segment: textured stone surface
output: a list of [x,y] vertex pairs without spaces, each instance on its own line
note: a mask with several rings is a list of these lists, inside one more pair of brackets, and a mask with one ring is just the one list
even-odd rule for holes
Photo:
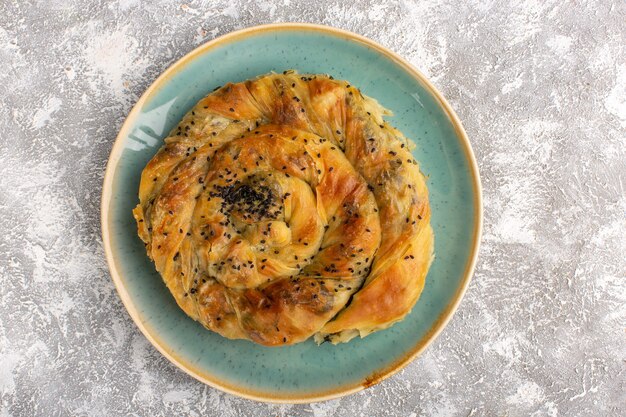
[[[0,2],[0,238],[0,416],[94,415],[337,416],[626,415],[626,75],[626,4],[622,1],[534,1],[513,5],[492,1],[469,7],[463,2],[328,2],[210,1],[185,3],[131,0],[109,1],[5,1]],[[341,399],[309,405],[270,405],[239,399],[204,386],[170,364],[139,333],[120,302],[105,265],[99,230],[99,201],[104,167],[117,131],[135,101],[161,71],[198,44],[238,28],[275,21],[304,21],[327,24],[361,33],[403,55],[430,77],[457,110],[473,143],[483,179],[485,206],[484,238],[475,276],[458,313],[433,345],[401,373],[364,392]]]

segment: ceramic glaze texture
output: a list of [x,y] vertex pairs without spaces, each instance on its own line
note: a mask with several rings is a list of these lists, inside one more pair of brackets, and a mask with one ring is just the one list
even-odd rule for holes
[[[175,66],[159,80],[129,117],[121,132],[113,153],[103,206],[108,215],[104,220],[109,235],[113,267],[118,271],[124,298],[149,336],[169,355],[185,369],[209,383],[246,396],[279,401],[299,401],[338,395],[372,385],[396,367],[427,341],[449,306],[455,303],[467,279],[479,226],[477,217],[479,212],[478,189],[462,134],[428,86],[411,75],[402,65],[364,41],[321,29],[284,27],[262,29],[233,36],[198,51]],[[340,346],[325,344],[319,347],[311,340],[299,345],[275,348],[266,348],[244,341],[227,340],[187,318],[178,307],[146,256],[142,243],[136,236],[131,210],[137,202],[136,194],[142,169],[162,144],[162,140],[195,103],[216,87],[231,81],[237,82],[273,71],[280,72],[293,68],[302,73],[327,73],[350,82],[394,112],[395,116],[389,119],[416,144],[414,155],[429,180],[436,259],[431,268],[420,300],[406,319],[392,328]]]
[[[326,2],[324,7],[312,2],[191,1],[186,2],[122,0],[103,3],[78,1],[0,2],[0,92],[4,101],[0,111],[0,345],[0,416],[96,415],[316,416],[431,416],[624,415],[624,332],[626,321],[624,213],[626,98],[625,3],[592,1],[576,4],[560,1],[468,4],[436,1]],[[327,402],[297,405],[263,404],[234,397],[204,385],[178,369],[151,346],[126,313],[109,275],[101,245],[99,200],[105,164],[115,137],[133,104],[162,71],[199,44],[235,29],[275,21],[306,21],[332,25],[365,35],[405,57],[436,84],[463,120],[481,168],[485,205],[484,233],[477,270],[458,312],[436,341],[417,359],[398,374],[360,393]]]

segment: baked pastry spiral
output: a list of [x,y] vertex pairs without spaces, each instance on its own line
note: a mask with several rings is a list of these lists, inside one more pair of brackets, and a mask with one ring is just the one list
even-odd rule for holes
[[344,342],[388,327],[405,317],[419,298],[434,253],[427,185],[403,135],[382,119],[390,112],[346,82],[324,75],[303,75],[288,71],[218,88],[195,105],[165,140],[164,145],[142,171],[138,204],[133,213],[148,254],[184,313],[227,338],[246,339],[268,346],[295,344],[314,335],[316,341]]

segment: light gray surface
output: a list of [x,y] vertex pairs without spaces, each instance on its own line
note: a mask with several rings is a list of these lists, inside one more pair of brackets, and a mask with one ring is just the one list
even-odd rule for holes
[[[622,1],[569,2],[536,1],[517,6],[494,1],[467,7],[464,2],[331,2],[323,6],[314,2],[271,1],[149,2],[130,0],[105,2],[19,1],[1,0],[0,5],[0,241],[0,416],[94,415],[335,416],[421,416],[626,415],[626,191],[626,4]],[[424,72],[450,101],[464,123],[475,150],[483,181],[485,206],[484,236],[476,273],[461,307],[447,328],[428,350],[399,374],[370,389],[347,398],[309,405],[270,405],[239,399],[202,385],[170,364],[140,334],[121,304],[108,273],[101,244],[99,202],[104,166],[118,129],[137,98],[164,69],[200,43],[238,28],[275,21],[304,21],[327,24],[361,33],[400,53]]]

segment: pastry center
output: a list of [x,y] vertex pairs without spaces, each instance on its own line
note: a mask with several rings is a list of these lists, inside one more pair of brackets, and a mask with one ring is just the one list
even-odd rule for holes
[[220,191],[220,196],[223,200],[222,205],[222,209],[242,222],[250,224],[264,220],[276,219],[282,210],[282,205],[277,204],[274,194],[270,187],[256,183],[251,184],[233,185],[223,187]]

